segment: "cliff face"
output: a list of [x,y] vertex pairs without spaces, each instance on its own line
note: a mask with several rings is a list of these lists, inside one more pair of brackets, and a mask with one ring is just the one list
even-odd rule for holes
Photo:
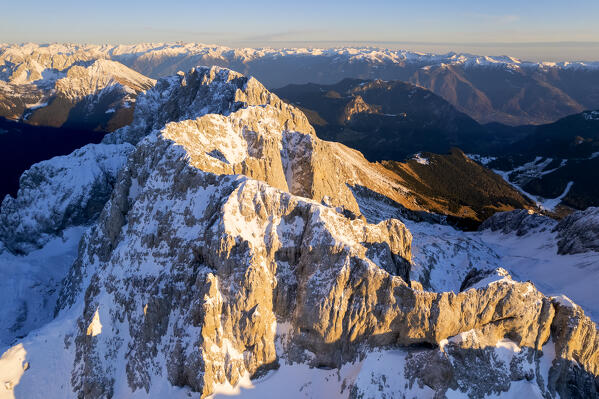
[[535,232],[551,231],[556,234],[557,253],[561,255],[576,254],[595,252],[599,252],[599,208],[590,207],[583,211],[576,211],[562,219],[559,223],[548,217],[535,214],[530,211],[521,210],[517,211],[498,213],[488,219],[480,226],[481,230],[487,229],[507,233],[513,232],[519,236]]
[[[547,298],[530,283],[515,282],[503,271],[470,281],[462,292],[430,292],[409,278],[412,266],[412,233],[396,218],[368,224],[353,194],[359,186],[387,199],[409,204],[411,199],[380,165],[370,164],[358,152],[318,139],[303,113],[264,90],[257,82],[223,69],[197,69],[158,83],[145,99],[160,99],[160,105],[137,106],[135,123],[107,137],[108,145],[130,149],[103,209],[81,241],[78,256],[63,285],[57,309],[59,315],[75,314],[76,321],[63,337],[65,351],[73,355],[70,383],[77,397],[96,398],[127,396],[133,391],[149,394],[160,380],[198,392],[202,397],[287,364],[303,364],[318,368],[341,369],[375,351],[402,348],[410,353],[405,361],[380,374],[344,380],[343,396],[368,397],[367,386],[377,383],[392,396],[406,395],[416,386],[439,398],[451,391],[475,397],[507,391],[513,383],[526,381],[543,397],[596,397],[599,368],[599,341],[595,324],[575,305],[563,298]],[[399,369],[407,384],[389,387],[385,379]],[[576,380],[579,391],[569,391],[567,382]],[[221,98],[222,102],[204,104],[206,98]],[[219,97],[215,87],[229,88]],[[502,356],[507,347],[511,357]]]
[[0,212],[0,239],[10,252],[24,254],[41,247],[53,237],[60,234],[67,227],[85,225],[96,219],[110,195],[118,174],[125,164],[128,156],[134,149],[130,144],[118,145],[98,145],[90,144],[66,156],[57,157],[36,164],[21,176],[19,190],[15,199],[8,194],[1,203]]
[[572,254],[588,252],[592,251],[599,252],[599,208],[594,207],[590,207],[583,211],[577,211],[562,220],[555,228],[559,240],[558,245],[560,254]]

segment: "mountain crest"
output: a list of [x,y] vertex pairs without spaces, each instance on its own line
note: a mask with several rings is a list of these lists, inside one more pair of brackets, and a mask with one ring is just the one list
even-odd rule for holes
[[225,68],[215,67],[196,67],[185,73],[181,72],[174,76],[158,80],[155,86],[138,99],[136,108],[132,123],[119,131],[106,137],[104,142],[130,142],[134,144],[151,131],[160,129],[170,122],[193,119],[209,113],[225,115],[251,105],[263,105],[270,104],[276,107],[282,108],[286,106],[278,97],[265,89],[263,85],[253,78],[249,78]]

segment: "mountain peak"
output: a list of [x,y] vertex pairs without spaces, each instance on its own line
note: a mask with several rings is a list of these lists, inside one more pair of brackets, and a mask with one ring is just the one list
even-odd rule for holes
[[247,106],[268,104],[281,108],[289,107],[275,95],[270,92],[259,82],[255,79],[246,77],[227,68],[215,67],[200,67],[192,67],[188,72],[180,72],[173,76],[160,79],[153,88],[139,96],[131,125],[125,127],[111,135],[106,136],[105,142],[130,142],[134,143],[153,130],[162,128],[166,124],[170,122],[193,119],[210,113],[226,115]]

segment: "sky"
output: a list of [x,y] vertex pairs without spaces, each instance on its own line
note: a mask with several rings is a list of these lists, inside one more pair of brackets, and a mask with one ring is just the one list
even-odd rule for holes
[[103,43],[169,42],[178,41],[225,45],[233,47],[330,47],[346,45],[398,48],[431,52],[468,52],[483,55],[509,55],[533,61],[599,60],[599,0],[494,0],[423,0],[419,1],[387,0],[339,0],[267,1],[129,0],[80,1],[68,0],[23,0],[1,4],[0,42],[15,43],[29,42],[46,43],[52,42]]

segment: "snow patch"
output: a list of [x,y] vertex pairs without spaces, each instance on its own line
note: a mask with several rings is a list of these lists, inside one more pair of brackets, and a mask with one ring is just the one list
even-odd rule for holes
[[520,352],[521,348],[514,342],[506,338],[503,338],[498,341],[495,346],[495,352],[498,358],[509,368],[509,363],[510,365],[512,359],[515,354]]
[[[229,396],[240,396],[243,390],[250,390],[254,388],[253,384],[247,371],[240,379],[237,384],[233,386],[227,381],[223,383],[215,384],[213,394],[208,398],[215,398]],[[248,395],[244,393],[243,396],[245,398],[254,396]],[[280,391],[272,391],[275,392],[282,392]]]
[[508,183],[523,194],[531,199],[535,200],[537,206],[545,210],[552,211],[556,208],[567,195],[575,182],[570,181],[560,196],[552,199],[547,199],[540,196],[536,196],[525,191],[520,184],[511,180],[510,176],[515,173],[518,174],[518,178],[527,180],[529,179],[538,178],[553,172],[566,165],[567,160],[562,160],[559,167],[549,170],[543,170],[554,160],[551,158],[536,157],[533,161],[529,162],[510,171],[503,171],[494,169],[493,172],[499,175]]
[[549,381],[549,371],[553,364],[553,362],[556,357],[556,351],[555,344],[551,337],[547,342],[542,348],[542,355],[539,361],[539,369],[541,375],[545,381]]
[[429,159],[422,156],[421,153],[416,153],[412,158],[412,160],[414,160],[418,163],[423,165],[427,165],[430,163]]
[[23,374],[27,370],[28,366],[26,359],[27,352],[21,343],[12,347],[5,352],[0,359],[0,399],[10,399],[14,398],[14,389],[19,383]]
[[102,333],[102,325],[100,321],[99,311],[99,307],[95,312],[92,320],[90,324],[87,329],[87,335],[96,336]]
[[565,295],[557,295],[559,296],[555,296],[551,297],[552,301],[556,302],[565,307],[572,308],[577,308],[577,305],[569,298]]
[[591,112],[587,112],[583,113],[585,119],[588,120],[599,120],[599,111],[589,111]]
[[32,110],[34,110],[48,106],[48,102],[37,102],[39,103],[30,104],[26,104],[27,109],[31,111]]
[[469,289],[479,289],[484,288],[491,284],[504,283],[514,284],[515,283],[510,276],[508,271],[502,268],[497,268],[495,272],[470,287]]
[[469,158],[478,163],[479,163],[484,166],[497,159],[497,157],[489,156],[485,156],[477,154],[466,154]]
[[555,209],[567,195],[571,189],[574,183],[574,182],[570,180],[561,195],[553,199],[542,199],[541,197],[537,197],[538,205],[543,209],[551,211],[555,210]]
[[480,341],[478,337],[477,331],[474,329],[470,329],[472,330],[465,331],[447,339],[448,343],[454,344],[458,345],[465,344],[469,347],[476,347],[480,346]]
[[246,380],[245,376],[235,388],[225,384],[219,386],[219,391],[210,398],[224,398],[232,396],[237,396],[247,399],[258,399],[279,397],[283,396],[287,399],[314,398],[340,399],[349,397],[351,387],[355,386],[364,397],[395,397],[398,392],[405,393],[406,397],[433,397],[435,391],[424,385],[421,389],[418,384],[411,384],[404,374],[404,368],[407,352],[400,350],[381,350],[368,353],[363,360],[345,364],[339,369],[328,370],[317,368],[312,368],[305,364],[288,364],[285,359],[281,359],[281,367],[261,378],[251,381]]

